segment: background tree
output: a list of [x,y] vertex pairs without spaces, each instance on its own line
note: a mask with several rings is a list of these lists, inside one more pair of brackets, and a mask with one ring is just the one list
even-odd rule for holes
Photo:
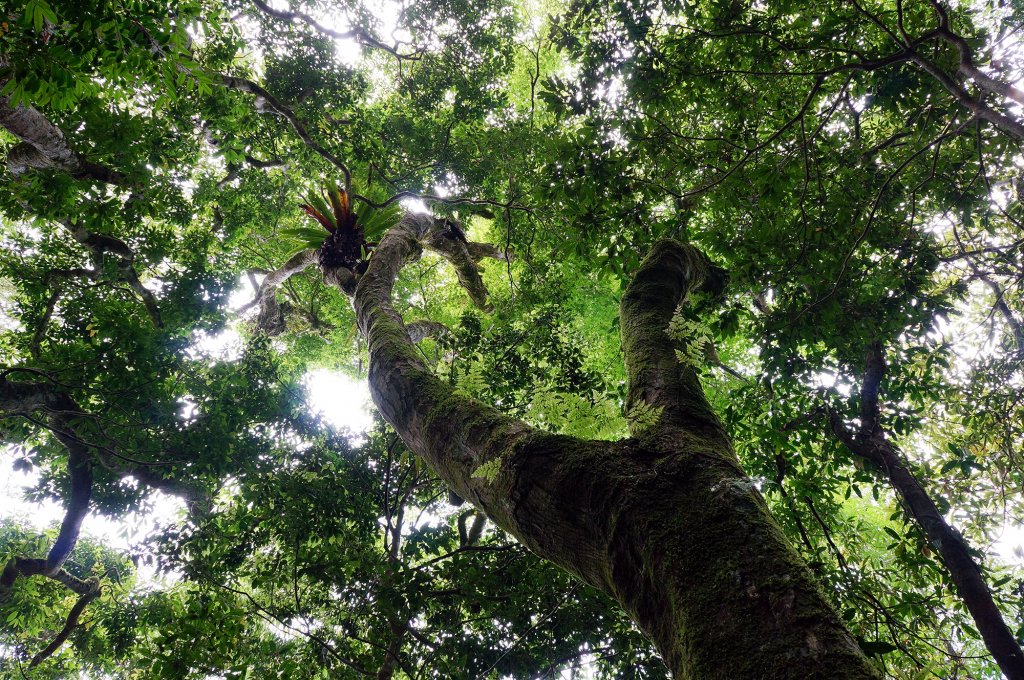
[[[618,3],[541,7],[487,2],[388,4],[381,20],[363,5],[121,2],[55,3],[32,0],[7,9],[0,31],[0,117],[7,164],[1,201],[4,233],[3,432],[16,465],[39,473],[34,495],[63,499],[68,513],[49,544],[8,540],[3,585],[10,668],[59,676],[76,667],[169,677],[225,675],[550,676],[582,659],[611,678],[662,674],[648,647],[605,597],[541,563],[491,525],[476,542],[473,512],[449,506],[437,481],[388,431],[351,445],[308,416],[297,381],[310,366],[363,369],[365,348],[347,299],[355,279],[308,248],[317,228],[298,207],[335,182],[361,197],[354,212],[421,196],[441,222],[414,235],[455,262],[482,311],[469,311],[449,269],[430,257],[405,269],[393,302],[422,341],[416,349],[374,339],[368,321],[386,298],[356,302],[380,371],[382,346],[443,376],[448,394],[471,394],[534,427],[587,439],[616,440],[658,420],[637,369],[626,285],[660,238],[688,240],[730,272],[725,298],[667,310],[655,334],[667,325],[682,353],[662,349],[692,387],[698,376],[736,443],[741,462],[864,650],[892,677],[1020,674],[1019,588],[1018,574],[982,553],[1008,520],[1020,520],[1020,261],[1016,9],[981,4],[953,10],[939,3]],[[188,519],[153,540],[148,558],[183,575],[176,587],[103,604],[119,587],[109,570],[72,552],[88,509],[115,516],[142,505],[155,489],[184,498]],[[464,462],[462,492],[535,548],[537,543],[482,495],[501,475]],[[240,286],[255,292],[250,322],[236,322],[227,297]],[[202,339],[240,331],[244,351],[216,357]],[[468,256],[502,256],[476,280]],[[421,456],[418,426],[399,422],[399,431]],[[633,373],[629,390],[618,341],[620,323]],[[373,237],[352,251],[365,268]],[[744,658],[718,650],[717,668]]]

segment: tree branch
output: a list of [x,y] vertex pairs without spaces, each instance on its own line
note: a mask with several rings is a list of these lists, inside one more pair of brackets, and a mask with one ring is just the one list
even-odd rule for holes
[[[93,481],[91,456],[88,448],[78,440],[70,437],[55,428],[54,433],[69,452],[68,467],[71,479],[71,491],[65,516],[62,522],[58,536],[47,556],[46,561],[47,576],[51,575],[61,568],[77,543],[82,523],[89,509]],[[54,415],[55,420],[61,418]]]
[[34,656],[29,664],[30,668],[36,667],[58,650],[64,643],[78,625],[78,621],[85,608],[100,595],[101,591],[98,579],[89,580],[90,588],[87,592],[82,593],[70,611],[62,629],[48,645]]
[[281,304],[276,298],[277,289],[292,276],[303,271],[317,262],[317,250],[310,248],[302,251],[290,258],[282,267],[267,274],[256,292],[254,299],[239,310],[241,312],[253,306],[259,306],[259,312],[255,324],[256,329],[270,336],[278,335],[285,330],[285,314]]
[[355,27],[343,32],[332,29],[321,24],[309,15],[301,12],[275,9],[261,0],[252,0],[253,4],[264,13],[278,19],[289,22],[298,22],[306,24],[319,32],[336,39],[354,39],[366,46],[384,51],[400,60],[419,60],[423,49],[410,53],[401,53],[394,47],[384,44],[361,27]]
[[[102,273],[106,253],[117,255],[117,266],[121,279],[126,282],[141,300],[155,327],[162,328],[163,324],[155,295],[143,285],[134,266],[135,253],[124,241],[112,236],[90,232],[84,226],[67,221],[60,222],[69,231],[74,239],[89,250],[93,264],[93,271],[88,275],[95,280]],[[68,270],[74,272],[80,272],[84,270]]]
[[[19,416],[27,418],[51,431],[54,435],[69,451],[69,455],[79,461],[90,451],[104,468],[121,478],[132,476],[142,484],[183,498],[192,510],[196,510],[208,499],[204,489],[163,476],[156,472],[150,463],[134,460],[105,445],[87,441],[80,437],[76,429],[76,420],[91,418],[68,394],[47,384],[38,382],[13,381],[0,375],[0,418]],[[44,413],[48,417],[45,423],[32,418],[32,414],[37,412]]]
[[[12,107],[9,97],[0,97],[0,126],[23,141],[8,152],[6,163],[9,171],[15,175],[20,175],[31,169],[52,169],[66,172],[77,178],[86,178],[112,184],[120,184],[125,181],[122,174],[104,166],[90,162],[71,149],[62,131],[33,107],[20,104]],[[0,56],[0,70],[8,65],[7,59]],[[0,88],[8,81],[0,78]]]
[[880,384],[883,378],[887,367],[885,362],[883,348],[880,342],[876,341],[869,344],[865,353],[865,370],[860,389],[860,436],[869,437],[880,429],[880,415],[879,398]]
[[443,323],[427,320],[420,320],[405,324],[407,330],[411,341],[416,344],[428,337],[432,337],[436,338],[450,331]]
[[274,111],[284,117],[300,140],[309,148],[340,170],[344,176],[346,190],[351,194],[351,172],[345,163],[329,152],[312,138],[305,126],[295,113],[287,106],[258,84],[246,78],[215,73],[216,83],[226,88],[254,95],[260,105],[268,106]]
[[981,71],[975,64],[970,46],[962,36],[953,32],[950,28],[949,14],[947,8],[938,0],[931,0],[931,5],[939,20],[939,27],[935,33],[939,37],[946,42],[954,46],[958,53],[960,62],[958,69],[961,74],[973,80],[978,86],[987,91],[1008,98],[1024,106],[1024,91],[1008,83],[997,80]]
[[724,434],[723,427],[704,396],[696,371],[680,362],[676,354],[678,343],[668,336],[667,328],[677,309],[691,292],[722,293],[727,278],[724,270],[712,264],[705,255],[692,246],[666,239],[658,242],[644,259],[625,292],[620,303],[620,323],[622,344],[628,378],[627,413],[635,413],[641,406],[655,410],[659,427],[693,428],[706,433]]
[[998,128],[1020,140],[1024,140],[1024,124],[1010,118],[998,112],[971,96],[967,90],[950,76],[929,60],[917,53],[913,53],[909,59],[930,75],[962,105],[975,116],[991,123]]
[[881,344],[873,343],[867,350],[865,372],[861,389],[861,428],[856,435],[834,409],[828,408],[829,425],[835,435],[852,453],[867,460],[884,473],[899,496],[903,507],[922,529],[929,542],[933,544],[951,576],[960,597],[971,614],[986,646],[997,662],[1005,676],[1012,680],[1024,680],[1024,653],[1006,624],[966,540],[959,531],[950,526],[928,492],[910,469],[899,449],[889,441],[879,419],[879,385],[886,369]]

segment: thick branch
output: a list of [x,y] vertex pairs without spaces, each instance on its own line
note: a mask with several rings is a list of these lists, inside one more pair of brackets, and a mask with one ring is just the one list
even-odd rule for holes
[[19,577],[30,577],[40,575],[44,575],[51,579],[60,583],[72,591],[80,595],[86,594],[92,587],[91,581],[80,579],[63,569],[59,569],[51,574],[46,574],[46,559],[38,558],[16,557],[8,562],[0,576],[0,600],[4,599]]
[[[406,263],[419,257],[425,242],[429,241],[447,257],[460,252],[456,244],[442,245],[445,238],[457,240],[446,232],[444,223],[427,215],[407,214],[380,242],[375,249],[367,270],[358,283],[353,300],[360,329],[368,341],[370,353],[370,383],[373,396],[385,419],[392,423],[409,446],[426,457],[459,496],[487,509],[491,517],[499,517],[504,527],[514,526],[508,510],[493,493],[492,485],[472,474],[482,465],[498,457],[532,432],[528,426],[463,396],[451,394],[422,361],[399,315],[391,306],[391,295],[395,279]],[[428,420],[420,414],[432,414]]]
[[1024,140],[1024,124],[1012,119],[1005,115],[998,112],[971,96],[969,92],[959,83],[933,63],[919,54],[915,53],[909,59],[934,78],[962,105],[972,114],[978,118],[988,121],[998,128],[1020,140]]
[[[71,491],[66,512],[57,538],[46,558],[46,575],[50,576],[60,569],[77,543],[82,523],[87,513],[92,491],[92,463],[89,449],[78,440],[63,433],[56,428],[54,433],[69,452],[68,467],[71,479]],[[59,421],[59,416],[53,417]]]
[[376,675],[376,680],[389,680],[393,677],[396,666],[401,664],[400,652],[409,628],[409,624],[396,621],[392,621],[389,625],[391,635],[385,650],[385,657]]
[[490,311],[491,307],[487,301],[488,293],[482,279],[478,261],[485,256],[499,258],[503,257],[496,248],[484,246],[483,244],[474,244],[472,249],[460,227],[456,224],[445,220],[443,229],[431,228],[424,232],[422,242],[424,246],[441,255],[451,263],[456,272],[460,284],[466,291],[475,305],[482,310]]
[[[370,355],[370,389],[376,405],[409,447],[455,491],[534,552],[614,597],[657,645],[672,671],[680,677],[731,678],[873,678],[877,675],[811,581],[810,574],[789,547],[719,429],[714,437],[682,431],[671,450],[648,448],[636,441],[592,442],[544,433],[453,391],[427,369],[391,303],[394,281],[405,264],[419,256],[424,245],[444,237],[445,224],[426,215],[407,216],[380,241],[357,287],[353,300],[359,327],[367,339]],[[724,646],[746,652],[722,654]]]
[[[62,131],[35,108],[20,104],[12,106],[8,97],[0,97],[0,126],[23,141],[8,152],[7,168],[13,175],[20,175],[31,169],[52,169],[66,172],[78,178],[88,178],[107,183],[120,184],[125,180],[121,174],[106,167],[86,160],[71,149]],[[0,56],[0,70],[7,65],[7,60]],[[0,79],[0,88],[6,83],[7,79]]]
[[436,338],[448,332],[448,328],[443,323],[427,320],[420,320],[412,322],[406,324],[406,329],[412,342],[417,343],[429,337]]
[[680,362],[676,355],[677,342],[670,338],[667,331],[669,324],[679,305],[684,302],[690,292],[721,293],[726,279],[724,271],[712,265],[705,255],[692,246],[666,239],[657,243],[646,257],[624,293],[620,306],[620,320],[622,343],[628,377],[627,413],[635,413],[638,408],[654,409],[660,426],[692,428],[709,433],[723,434],[722,426],[705,398],[696,371]]
[[285,315],[281,305],[276,296],[278,288],[292,276],[303,271],[317,262],[317,249],[305,249],[292,257],[280,268],[267,274],[257,290],[253,301],[244,306],[241,311],[255,305],[259,305],[259,313],[256,320],[256,329],[271,336],[279,335],[285,329]]
[[1024,92],[1012,85],[995,79],[981,71],[975,64],[970,47],[964,38],[950,29],[948,9],[938,0],[932,0],[931,4],[939,20],[939,26],[936,33],[941,39],[954,46],[958,53],[960,61],[958,70],[963,75],[975,81],[982,89],[1012,100],[1020,104],[1024,104]]
[[860,417],[861,421],[860,430],[862,436],[869,436],[880,428],[880,416],[879,397],[880,385],[887,368],[881,343],[876,341],[869,345],[865,354],[865,370],[860,392]]

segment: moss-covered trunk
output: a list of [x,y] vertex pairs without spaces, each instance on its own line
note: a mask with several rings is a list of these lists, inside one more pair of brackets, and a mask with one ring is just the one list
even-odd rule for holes
[[654,418],[642,434],[619,442],[585,441],[544,433],[452,391],[422,364],[403,324],[389,304],[393,283],[403,265],[427,246],[453,261],[475,301],[483,300],[473,249],[442,242],[444,230],[429,217],[409,216],[382,240],[355,292],[354,303],[360,327],[369,343],[371,392],[382,413],[402,437],[456,492],[542,557],[566,569],[615,598],[657,646],[675,675],[684,678],[871,678],[878,677],[772,519],[752,482],[741,470],[728,438],[704,400],[697,377],[677,360],[665,330],[673,310],[690,290],[704,287],[715,277],[705,258],[690,247],[669,241],[659,245],[644,263],[623,300],[624,349],[630,376],[630,403],[635,407],[642,400]]

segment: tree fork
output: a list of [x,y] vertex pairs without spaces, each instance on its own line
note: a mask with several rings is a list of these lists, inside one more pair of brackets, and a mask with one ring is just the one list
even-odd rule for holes
[[[421,361],[399,315],[391,306],[392,287],[401,269],[427,246],[449,259],[466,257],[463,250],[437,247],[444,222],[422,215],[408,215],[382,239],[355,290],[353,304],[370,352],[370,388],[376,405],[410,448],[457,492],[540,556],[560,566],[615,598],[655,643],[675,676],[690,678],[879,678],[814,582],[810,572],[784,538],[757,491],[741,469],[727,437],[704,398],[698,381],[677,363],[664,327],[684,295],[714,279],[714,271],[699,250],[670,241],[660,242],[642,264],[623,301],[624,342],[634,396],[661,410],[659,424],[641,438],[614,442],[586,441],[545,433],[450,390]],[[453,261],[474,302],[482,306],[475,262]],[[648,303],[667,291],[672,295],[651,310]],[[656,362],[644,370],[645,352]]]

